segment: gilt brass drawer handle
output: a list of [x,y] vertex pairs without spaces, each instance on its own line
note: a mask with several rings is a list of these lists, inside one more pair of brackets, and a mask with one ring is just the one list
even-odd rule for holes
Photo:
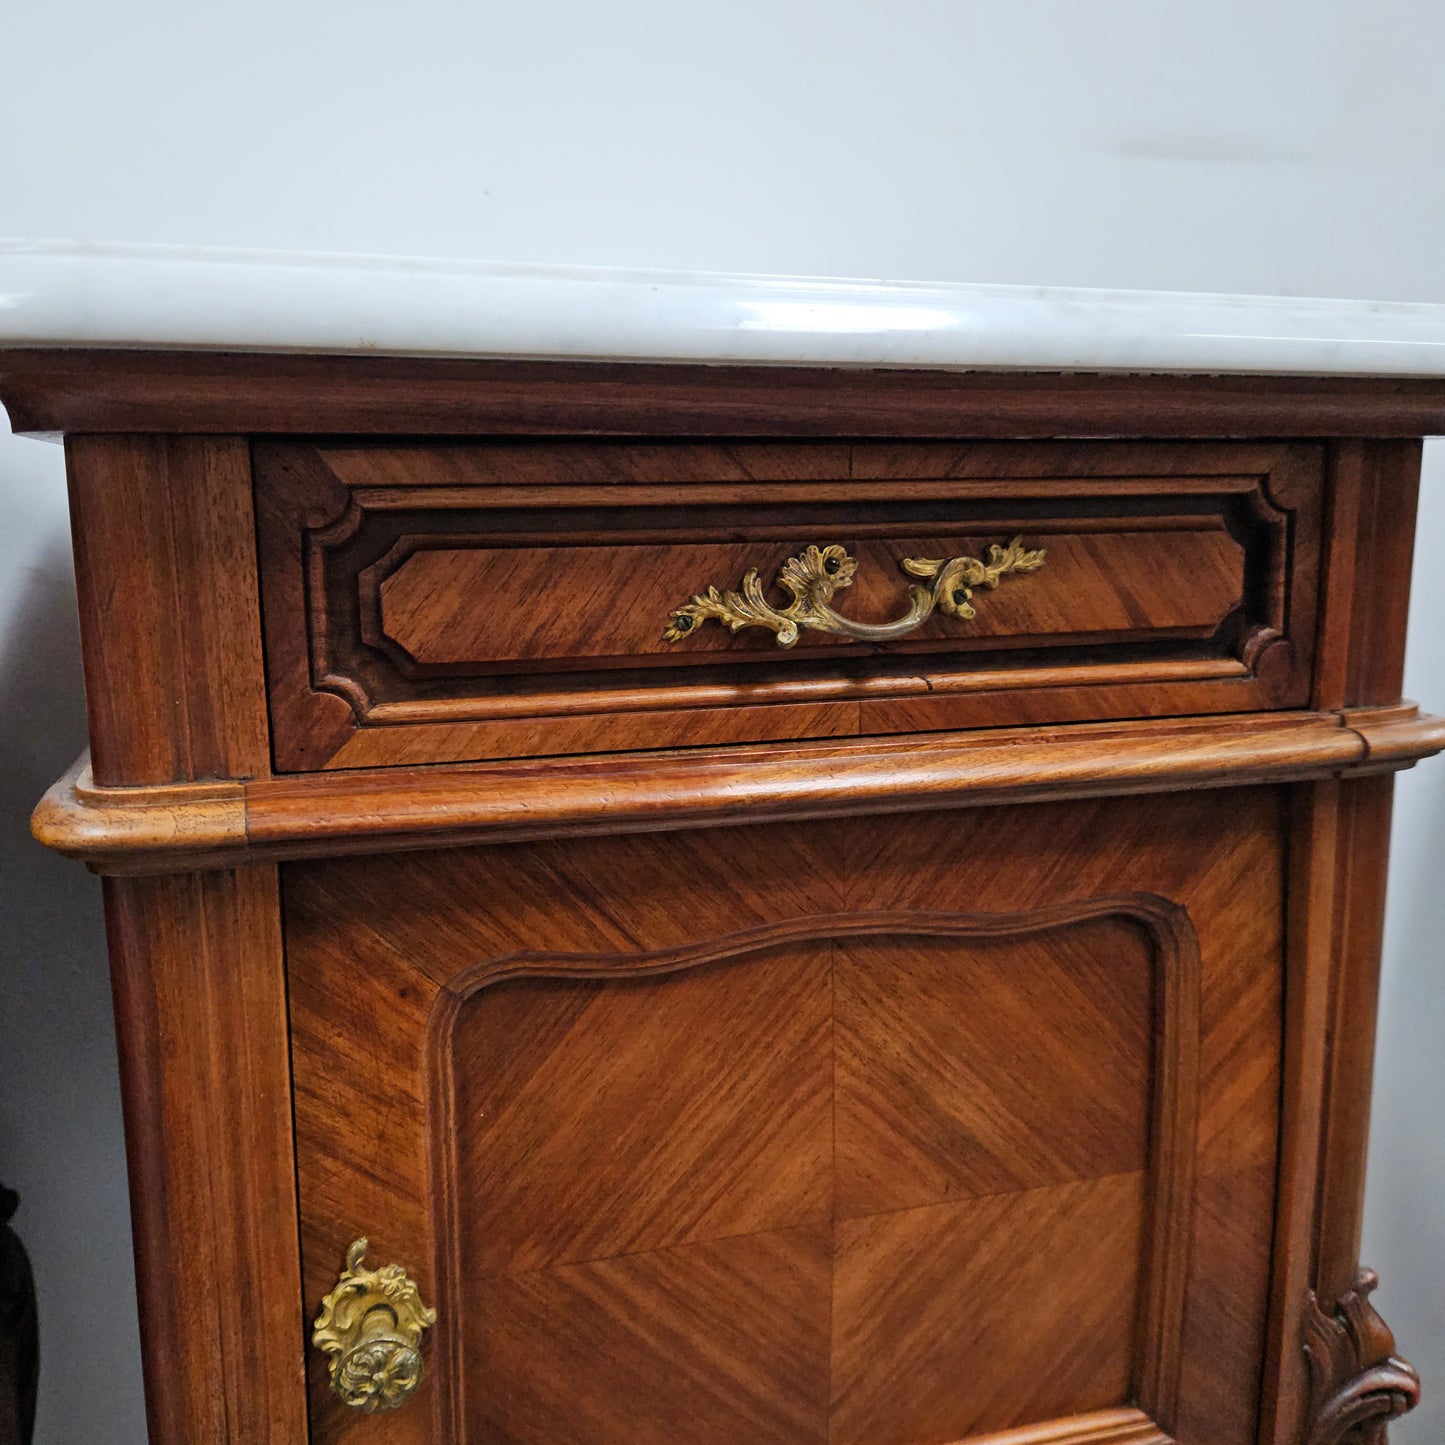
[[311,1341],[329,1355],[330,1386],[345,1404],[366,1414],[397,1408],[411,1398],[422,1378],[423,1366],[418,1347],[424,1330],[436,1322],[436,1311],[423,1306],[416,1285],[398,1264],[372,1270],[362,1265],[368,1242],[365,1238],[356,1240],[347,1251],[346,1267],[333,1291],[324,1298]]
[[739,590],[722,593],[713,585],[673,612],[663,638],[672,643],[690,635],[704,620],[713,619],[735,631],[756,625],[774,631],[779,647],[791,648],[804,628],[866,641],[886,641],[901,637],[922,625],[935,611],[967,621],[977,615],[971,604],[974,588],[995,588],[1006,575],[1035,572],[1045,563],[1046,551],[1025,549],[1017,536],[1005,546],[991,545],[987,562],[971,556],[936,559],[906,558],[900,566],[913,577],[931,579],[931,586],[909,585],[909,610],[896,620],[881,624],[858,623],[838,614],[828,605],[836,592],[853,584],[858,562],[840,545],[811,546],[782,565],[776,581],[794,600],[784,608],[775,608],[766,601],[757,568],[747,570]]

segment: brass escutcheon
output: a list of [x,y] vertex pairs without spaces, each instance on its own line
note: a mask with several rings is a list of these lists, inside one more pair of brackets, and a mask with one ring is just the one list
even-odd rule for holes
[[421,1381],[424,1366],[418,1349],[424,1330],[436,1322],[436,1311],[423,1306],[416,1285],[398,1264],[374,1270],[363,1267],[368,1241],[364,1237],[353,1242],[346,1254],[346,1267],[334,1289],[324,1298],[311,1341],[330,1356],[329,1375],[332,1389],[347,1406],[369,1414],[399,1407],[409,1399]]

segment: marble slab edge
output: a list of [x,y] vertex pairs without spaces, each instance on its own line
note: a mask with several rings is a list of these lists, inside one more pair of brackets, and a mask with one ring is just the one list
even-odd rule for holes
[[75,242],[0,241],[0,347],[162,349],[495,359],[627,361],[839,367],[1324,376],[1445,377],[1445,304],[650,271],[158,246],[89,245]]

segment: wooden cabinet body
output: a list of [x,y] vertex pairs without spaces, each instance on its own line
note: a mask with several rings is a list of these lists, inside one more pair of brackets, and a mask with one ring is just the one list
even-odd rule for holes
[[[1419,443],[1397,438],[1445,426],[1445,386],[1166,379],[993,378],[10,352],[0,377],[16,425],[68,432],[93,754],[36,812],[40,837],[104,872],[125,1083],[151,1427],[156,1441],[312,1445],[621,1445],[1368,1445],[1417,1395],[1358,1266],[1359,1222],[1392,771],[1445,746],[1445,727],[1398,696]],[[773,615],[787,558],[833,547],[850,569],[836,611],[880,629],[906,607],[920,559],[987,555],[1015,538],[1048,556],[1031,570],[918,602],[926,618],[897,639],[705,625],[659,641],[676,610],[756,568]],[[435,1311],[416,1394],[374,1414],[341,1403],[310,1325],[360,1236],[373,1263],[400,1264]]]

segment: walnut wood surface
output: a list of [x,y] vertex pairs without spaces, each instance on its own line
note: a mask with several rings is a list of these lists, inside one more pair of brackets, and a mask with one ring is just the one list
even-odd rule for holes
[[37,348],[0,350],[0,396],[15,432],[179,432],[232,434],[477,436],[491,434],[552,434],[898,436],[1411,437],[1445,433],[1445,379],[1024,373],[450,360],[421,358]]
[[[258,446],[254,451],[275,766],[288,771],[1074,720],[1113,715],[1173,715],[1300,706],[1309,695],[1325,456],[1320,446],[1243,445],[557,442],[511,441],[482,446],[376,447]],[[770,632],[705,626],[679,643],[661,639],[670,611],[708,586],[735,587],[751,566],[770,581],[784,561],[812,544],[841,543],[859,560],[857,578],[836,603],[858,621],[887,621],[905,610],[904,558],[979,555],[1016,534],[1049,551],[1042,570],[978,594],[975,619],[933,618],[907,639],[872,645],[813,632],[784,652]]]
[[968,1445],[1173,1445],[1172,1441],[1144,1413],[1131,1409],[1101,1411],[1060,1421],[973,1437]]
[[[376,586],[378,636],[417,671],[537,662],[553,665],[664,659],[681,666],[710,651],[743,661],[778,660],[776,640],[763,632],[730,637],[721,627],[703,631],[682,648],[664,641],[656,619],[666,619],[674,605],[713,584],[730,589],[753,566],[769,579],[813,537],[833,535],[822,521],[789,540],[724,544],[622,544],[612,547],[515,546],[503,549],[470,543],[414,550]],[[1034,526],[1027,536],[1050,551],[1048,565],[1026,588],[1006,587],[965,624],[936,615],[905,644],[908,651],[940,651],[1002,638],[1018,644],[1060,640],[1111,641],[1117,633],[1139,638],[1210,638],[1244,600],[1244,552],[1222,527],[1200,525],[1193,532],[1180,525],[1164,533],[1102,532],[1071,536]],[[859,563],[858,580],[839,601],[852,621],[888,623],[905,609],[908,579],[903,559],[987,554],[989,535],[951,532],[851,543],[849,550]],[[805,651],[849,646],[848,639],[821,633],[806,639]],[[575,575],[574,587],[558,581]]]
[[[799,1088],[833,1075],[833,1217],[852,1224],[836,1278],[840,1290],[918,1252],[896,1253],[915,1228],[959,1238],[958,1210],[936,1201],[1025,1191],[1018,1218],[1076,1210],[1072,1193],[1064,1206],[1054,1185],[1119,1165],[1103,1182],[1133,1191],[1144,1163],[1151,1031],[1163,1050],[1154,1070],[1153,1216],[1187,1225],[1193,1152],[1178,1143],[1194,1137],[1198,984],[1197,947],[1184,919],[1152,900],[1128,897],[992,920],[912,913],[828,917],[729,936],[731,957],[745,957],[781,940],[832,935],[831,960],[809,957],[812,1000],[832,967],[832,1064],[819,1056],[828,1019],[791,1009],[761,1059],[769,1074],[802,1067]],[[526,1091],[479,1108],[455,1099],[449,1112],[460,1121],[480,1113],[484,1139],[474,1147],[489,1161],[505,1154],[508,1139],[527,1141],[519,1199],[536,1198],[536,1183],[557,1172],[556,1146],[539,1155],[526,1099],[556,1096],[567,1117],[548,1137],[582,1141],[587,1163],[567,1173],[588,1182],[572,1209],[544,1221],[548,1231],[563,1230],[549,1252],[495,1260],[494,1242],[519,1224],[515,1210],[496,1216],[487,1197],[473,1235],[493,1271],[530,1274],[548,1261],[669,1243],[653,1233],[655,1199],[635,1182],[657,1173],[656,1142],[634,1128],[620,1138],[604,1114],[664,1118],[691,1092],[722,1098],[742,1045],[719,1038],[724,1073],[701,1048],[684,1060],[684,1077],[658,1081],[645,1062],[686,1047],[725,1005],[729,979],[715,975],[673,983],[663,994],[703,996],[681,1012],[669,1006],[659,1029],[646,1026],[655,999],[608,990],[584,1003],[586,1035],[598,1058],[572,1063],[607,1106],[574,1111],[551,1067],[557,1055],[554,990],[526,999],[522,1019],[503,1009],[500,1035],[453,1032],[453,1056],[501,1058],[517,1051],[512,1038],[537,1039],[524,1055]],[[816,1147],[826,1135],[827,1115],[795,1107],[769,1145],[775,1168],[766,1171],[735,1110],[759,1093],[763,1080],[743,1077],[720,1134],[688,1111],[689,1135],[667,1137],[668,1154],[688,1160],[686,1209],[703,1210],[702,1233],[734,1234],[745,1224],[768,1225],[770,1216],[730,1216],[729,1206],[761,1195],[785,1206],[775,1224],[795,1218],[810,1180],[822,1182],[828,1161]],[[862,1302],[851,1321],[834,1301],[833,1319],[845,1336],[833,1352],[835,1374],[865,1376],[845,1391],[844,1413],[872,1412],[871,1436],[902,1432],[935,1373],[921,1359],[957,1337],[947,1327],[947,1306],[906,1298],[898,1286],[884,1291],[898,1306],[894,1325],[882,1328]],[[1179,1242],[1155,1229],[1147,1290],[1139,1303],[1142,1336],[1158,1345],[1139,1361],[1138,1392],[1158,1414],[1172,1412],[1183,1282]],[[1027,996],[1056,989],[1081,1004],[1076,1025],[1062,1029],[1050,1050],[1057,1055],[1023,1096],[1012,1081],[1029,1011],[1015,991],[1022,980]],[[458,993],[518,972],[635,972],[638,966],[611,958],[548,960],[533,955],[475,969],[451,985]],[[1148,958],[1121,984],[1117,971],[1143,941],[1114,920],[1146,923],[1164,951],[1151,976]],[[716,951],[704,945],[646,958],[647,973],[695,966]],[[1028,1251],[1038,1267],[1064,1277],[1083,1256],[1041,1243]],[[595,1229],[610,1201],[629,1228],[606,1244]],[[746,1160],[742,1189],[718,1194],[718,1179],[740,1158]],[[974,938],[969,959],[980,977],[960,976],[953,937]],[[869,1216],[892,1218],[881,1257],[870,1241]],[[614,1097],[630,1078],[649,1091],[631,1111]],[[1033,1414],[1058,1402],[1071,1386],[1058,1374],[1053,1395],[1034,1395]],[[1059,1357],[1060,1342],[1036,1331],[1039,1356]],[[962,1362],[941,1360],[937,1379],[956,1382]],[[580,1036],[584,1019],[565,1009],[568,1039]],[[886,1390],[883,1383],[906,1381],[915,1405]],[[897,1143],[912,1138],[914,1168],[898,1158]],[[990,1409],[984,1393],[971,1386],[968,1409]],[[1071,1387],[1082,1398],[1099,1385],[1079,1376]],[[748,1010],[772,1006],[753,984]],[[1104,955],[1103,972],[1091,981],[1092,956]],[[1157,1022],[1151,1025],[1149,999],[1157,981]],[[473,1134],[462,1121],[454,1131],[464,1147]],[[958,1166],[939,1158],[939,1149],[958,1150]],[[737,1032],[747,1039],[752,1022],[739,1018]],[[995,1305],[1006,1317],[1015,1306],[1002,1299]],[[1020,1377],[1033,1375],[1033,1365],[1019,1362]],[[685,1072],[704,1069],[689,1085]],[[640,1141],[651,1153],[634,1157]]]
[[260,621],[247,450],[239,440],[174,437],[73,438],[66,445],[93,770],[102,784],[147,784],[256,775],[269,771],[269,735],[261,660]]
[[[687,1439],[826,1439],[935,1441],[1082,1415],[1074,1441],[1136,1437],[1098,1433],[1097,1411],[1133,1404],[1190,1443],[1252,1440],[1267,1297],[1280,1063],[1282,915],[1284,822],[1281,795],[1266,789],[1135,802],[1122,800],[901,817],[861,830],[847,821],[289,865],[285,880],[307,1297],[325,1289],[340,1237],[363,1222],[381,1253],[399,1252],[440,1303],[427,1408],[389,1422],[382,1440],[675,1439],[688,1409]],[[313,1441],[349,1438],[349,1424],[313,1389]],[[366,1020],[385,1017],[385,1054],[360,1043]],[[559,1309],[578,1325],[556,1336]]]
[[219,1441],[293,1445],[307,1438],[286,995],[276,869],[262,867],[138,880],[107,880],[105,893],[126,1125],[150,1439],[161,1445]]
[[1398,699],[1402,683],[1421,453],[1418,440],[1375,444],[1349,443],[1331,450],[1330,541],[1325,560],[1320,658],[1315,697],[1323,706],[1364,706]]
[[1383,1440],[1385,1424],[1415,1408],[1421,1396],[1420,1380],[1413,1367],[1395,1355],[1395,1338],[1368,1298],[1379,1283],[1374,1271],[1362,1270],[1352,1288],[1338,1296],[1333,1312],[1326,1315],[1312,1291],[1307,1300],[1304,1326],[1310,1386],[1307,1414],[1307,1445],[1348,1445],[1349,1441]]

